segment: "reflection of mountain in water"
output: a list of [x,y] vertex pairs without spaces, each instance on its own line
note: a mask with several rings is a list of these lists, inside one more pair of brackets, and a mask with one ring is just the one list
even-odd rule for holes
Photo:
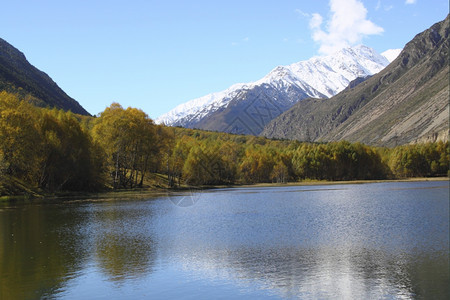
[[199,198],[193,207],[180,207],[165,199],[141,201],[116,201],[67,203],[4,205],[0,209],[0,299],[25,299],[63,297],[73,298],[118,297],[130,293],[130,297],[159,296],[169,294],[175,297],[200,296],[214,298],[219,292],[222,297],[264,297],[340,299],[406,298],[449,299],[448,218],[448,186],[443,183],[378,183],[362,185],[236,189],[219,190],[199,193]]
[[175,257],[176,263],[180,264],[197,279],[208,280],[227,280],[232,282],[243,289],[256,287],[284,298],[317,299],[381,299],[395,295],[402,299],[421,298],[431,293],[441,299],[445,299],[450,293],[447,283],[449,279],[448,264],[448,259],[445,254],[427,255],[416,253],[404,253],[396,255],[381,251],[366,249],[324,248],[320,249],[312,248],[276,248],[263,250],[250,248],[244,249],[228,250],[199,248],[201,249],[190,249],[193,253],[177,252],[184,253],[183,257]]
[[[175,208],[167,218],[161,218],[157,232],[165,232],[158,238],[160,259],[174,266],[182,266],[184,271],[195,280],[202,282],[229,281],[240,290],[263,290],[267,293],[289,298],[314,299],[376,299],[389,297],[422,298],[434,297],[446,299],[449,295],[448,227],[442,226],[448,223],[448,209],[437,209],[447,206],[448,193],[445,187],[428,190],[423,189],[421,184],[401,185],[411,189],[395,190],[397,183],[384,184],[240,189],[203,193],[196,205],[187,209]],[[423,199],[434,199],[432,203]]]

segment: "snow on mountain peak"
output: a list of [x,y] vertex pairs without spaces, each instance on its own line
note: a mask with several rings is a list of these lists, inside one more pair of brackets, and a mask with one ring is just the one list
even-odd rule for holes
[[[197,122],[210,113],[227,106],[230,101],[241,91],[265,84],[270,86],[281,93],[286,93],[291,86],[303,91],[307,97],[324,98],[333,96],[347,87],[350,82],[358,77],[372,75],[379,72],[390,63],[388,58],[379,54],[369,47],[362,45],[357,46],[345,48],[332,55],[322,56],[315,56],[308,60],[285,66],[278,66],[261,79],[251,83],[242,83],[236,84],[223,91],[210,94],[179,105],[172,110],[156,119],[156,123],[174,126],[180,125],[185,126]],[[302,99],[291,99],[292,104]]]
[[402,49],[391,49],[387,50],[380,54],[383,56],[390,62],[391,62],[396,59],[399,54],[401,53]]

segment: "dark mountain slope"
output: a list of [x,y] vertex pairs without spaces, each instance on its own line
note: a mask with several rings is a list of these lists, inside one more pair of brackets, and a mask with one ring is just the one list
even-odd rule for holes
[[240,90],[227,106],[220,109],[214,113],[208,115],[194,126],[202,129],[238,134],[245,134],[256,135],[260,134],[266,124],[293,105],[293,99],[300,99],[309,97],[304,91],[293,85],[287,88],[283,91],[277,89],[268,84],[262,84],[248,89],[244,89]]
[[434,25],[429,29],[419,34],[410,42],[406,46],[397,59],[379,73],[352,88],[347,89],[332,98],[325,100],[305,100],[296,104],[293,108],[282,114],[266,126],[262,134],[267,137],[286,138],[304,140],[324,141],[341,140],[358,141],[373,145],[391,146],[425,140],[448,139],[449,113],[448,101],[449,97],[449,15],[445,20]]
[[30,64],[23,53],[2,39],[0,37],[0,90],[6,90],[20,94],[23,96],[31,95],[34,99],[34,103],[40,106],[54,107],[79,114],[84,115],[89,115],[89,113],[76,101],[70,97],[45,73],[39,70]]

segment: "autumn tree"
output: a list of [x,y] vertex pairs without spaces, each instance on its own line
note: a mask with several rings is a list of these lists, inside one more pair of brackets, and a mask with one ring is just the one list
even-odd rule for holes
[[183,136],[177,140],[173,147],[174,148],[169,149],[169,154],[166,169],[169,181],[169,186],[173,188],[176,184],[180,185],[183,174],[183,170],[189,154],[191,149],[195,144],[195,140],[189,136]]
[[280,183],[286,183],[288,179],[288,169],[284,163],[282,162],[284,161],[279,160],[275,165],[273,168],[271,175],[271,178],[273,182]]
[[388,164],[393,173],[397,177],[413,177],[426,176],[447,175],[449,168],[449,148],[448,143],[439,142],[437,143],[432,143],[409,145],[400,146],[396,147],[389,152]]
[[183,171],[183,176],[185,179],[186,183],[193,185],[208,185],[232,183],[234,179],[234,164],[231,164],[230,160],[226,159],[225,155],[230,154],[223,146],[221,147],[220,143],[204,142],[195,145],[191,148],[184,164]]
[[317,145],[306,143],[304,143],[295,150],[292,158],[292,162],[293,168],[296,174],[299,179],[317,179],[321,180],[326,179],[330,179],[332,170],[332,159],[327,148],[324,144]]
[[17,177],[30,182],[32,181],[37,171],[37,167],[39,159],[39,151],[41,144],[41,140],[37,126],[38,112],[36,108],[29,104],[18,99],[15,95],[4,92],[0,92],[0,159],[1,173]]
[[93,147],[89,133],[82,129],[80,123],[72,113],[54,109],[52,110],[45,110],[41,115],[38,128],[42,139],[41,144],[38,186],[48,190],[90,190],[95,189],[99,178],[94,159],[92,155]]
[[152,120],[141,110],[134,108],[123,109],[118,103],[113,103],[110,107],[106,108],[97,119],[93,129],[93,134],[95,141],[101,145],[106,154],[114,188],[132,188],[143,184],[144,177],[148,169],[149,157],[157,151],[155,127]]
[[246,149],[245,154],[241,163],[239,167],[242,180],[246,183],[271,182],[271,175],[275,164],[274,155],[273,149],[266,148],[261,146],[255,145],[256,146],[251,146]]

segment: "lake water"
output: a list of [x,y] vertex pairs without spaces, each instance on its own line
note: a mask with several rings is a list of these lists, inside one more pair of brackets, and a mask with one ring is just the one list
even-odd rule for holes
[[129,200],[41,201],[37,203],[4,203],[0,205],[0,299],[274,299],[449,299],[449,186],[447,180],[433,182],[383,183],[262,188],[238,188]]

